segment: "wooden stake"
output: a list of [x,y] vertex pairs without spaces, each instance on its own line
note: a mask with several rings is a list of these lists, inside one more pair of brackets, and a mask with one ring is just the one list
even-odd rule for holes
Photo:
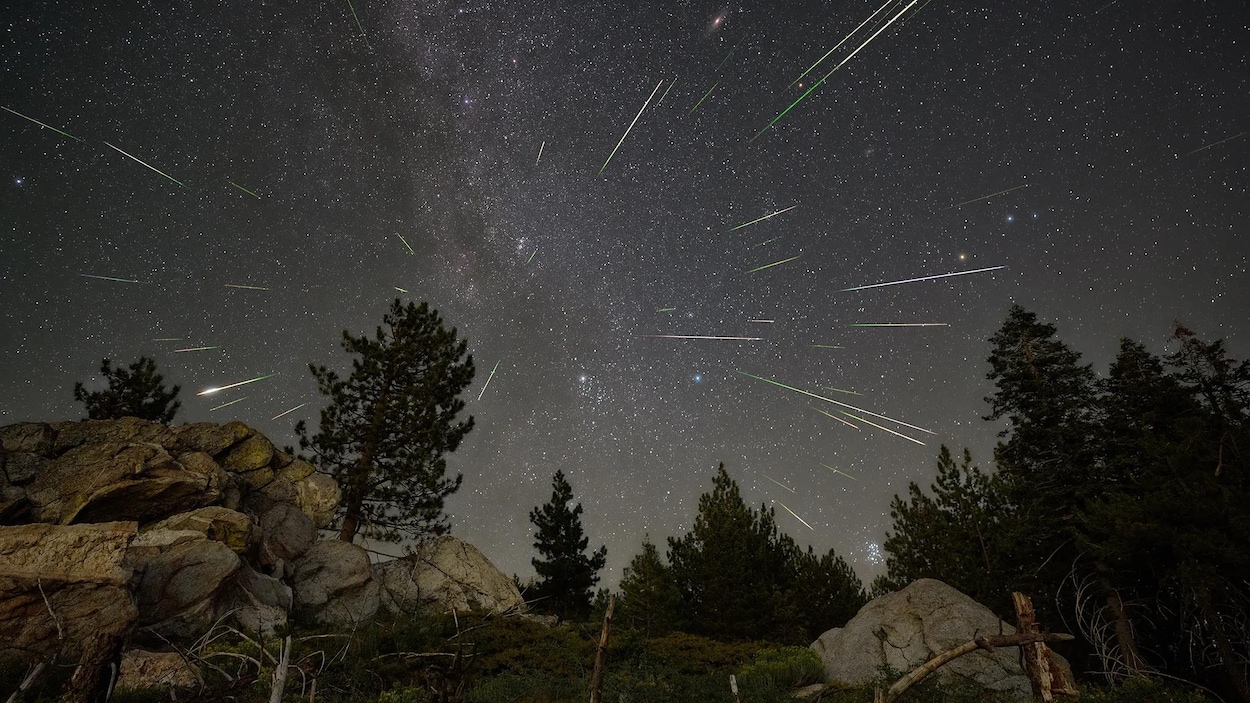
[[590,703],[600,703],[600,691],[604,674],[611,625],[614,609],[615,598],[612,594],[609,599],[609,603],[604,618],[601,634],[590,684]]

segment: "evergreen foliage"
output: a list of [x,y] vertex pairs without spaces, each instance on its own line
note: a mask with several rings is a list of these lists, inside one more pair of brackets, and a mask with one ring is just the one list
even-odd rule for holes
[[[806,644],[826,629],[844,624],[845,620],[819,621],[824,617],[841,617],[844,612],[854,613],[863,603],[862,585],[849,567],[832,553],[820,558],[801,551],[790,537],[779,531],[775,519],[775,511],[762,505],[758,512],[744,503],[737,485],[721,464],[713,481],[713,490],[700,496],[698,513],[691,531],[679,539],[669,538],[669,564],[682,598],[681,618],[692,632],[722,639],[770,639],[777,642]],[[845,603],[829,602],[846,593],[850,599]],[[836,579],[828,583],[817,583],[823,578]],[[808,610],[809,602],[818,606]]]
[[156,373],[155,361],[146,357],[141,358],[127,367],[113,367],[110,359],[103,359],[100,371],[109,385],[106,390],[88,392],[82,382],[76,383],[73,390],[75,400],[85,404],[89,419],[93,420],[132,417],[168,424],[172,421],[181,403],[175,399],[181,389],[178,385],[167,391],[163,384],[163,377]]
[[466,404],[457,396],[472,382],[474,371],[472,356],[466,356],[467,342],[457,339],[456,328],[446,329],[440,316],[425,303],[404,305],[396,298],[373,339],[344,332],[342,346],[353,358],[351,375],[345,380],[324,366],[309,365],[321,393],[331,400],[321,413],[319,432],[310,436],[303,420],[295,426],[301,450],[312,450],[312,461],[320,470],[331,475],[344,490],[339,510],[339,539],[351,542],[361,528],[376,540],[391,541],[445,533],[449,529],[443,511],[444,499],[459,488],[463,477],[447,478],[445,454],[454,451],[473,426],[473,418],[457,419]]
[[681,602],[681,594],[671,571],[663,561],[655,545],[646,536],[643,543],[643,551],[634,557],[624,571],[620,586],[621,596],[618,602],[618,621],[625,626],[640,630],[645,637],[661,636],[674,629],[677,624],[677,615]]
[[1010,566],[1001,562],[1003,549],[999,535],[1005,505],[998,476],[984,472],[973,463],[971,454],[966,448],[958,463],[943,444],[937,462],[938,474],[926,495],[915,482],[909,484],[907,501],[896,495],[891,504],[893,531],[887,534],[885,542],[887,572],[874,586],[881,591],[897,590],[920,578],[934,578],[953,586],[979,602],[1002,609],[1010,607]]
[[553,492],[549,502],[530,511],[529,518],[536,528],[534,546],[541,556],[530,560],[540,578],[533,589],[535,610],[555,615],[562,620],[583,620],[588,616],[591,606],[592,590],[599,580],[598,572],[606,564],[606,547],[602,546],[588,557],[585,552],[589,543],[581,525],[582,504],[573,505],[572,489],[561,470],[552,477]]

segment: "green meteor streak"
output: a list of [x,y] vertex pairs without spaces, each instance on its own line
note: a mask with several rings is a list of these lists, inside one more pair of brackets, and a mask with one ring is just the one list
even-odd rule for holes
[[368,45],[368,40],[351,0],[347,0],[347,3],[354,19],[362,36],[365,40],[367,47]]
[[248,384],[267,379],[275,375],[276,374],[268,374],[262,376],[240,382],[235,383],[220,387],[214,387],[206,389],[196,394],[198,396],[202,396],[212,394],[221,391]]
[[4,109],[4,110],[43,127],[80,142],[85,141],[77,137],[64,131],[46,124],[40,121],[30,117],[4,106],[0,106],[0,109]]
[[601,167],[598,175],[602,175],[607,166],[619,149],[621,145],[640,117],[643,112],[662,84],[662,79],[657,85],[625,132]]
[[657,108],[663,101],[675,83],[678,77],[674,77],[674,78],[661,96],[661,97],[656,103]]
[[799,256],[795,256],[752,269],[746,272],[748,274],[760,271],[793,261],[799,258]]
[[736,373],[752,378],[804,395],[863,413],[932,435],[937,434],[929,430],[876,413],[844,403],[766,378],[745,372],[735,370]]
[[80,273],[80,276],[100,280],[136,284],[140,284],[144,282],[137,280],[106,276],[94,275],[90,274]]
[[133,156],[121,149],[107,142],[104,142],[106,145],[151,170],[184,188],[188,188],[185,184],[139,159]]
[[155,338],[151,341],[163,342],[182,341],[182,338]]
[[783,117],[794,107],[821,85],[835,72],[848,62],[904,13],[920,0],[913,0],[896,14],[818,81],[814,84],[797,99],[752,137],[751,141],[754,141]]
[[718,72],[730,59],[733,55],[736,50],[742,43],[746,39],[744,38],[737,43],[720,63],[717,67]]
[[266,291],[271,290],[266,287],[255,286],[242,284],[225,284],[225,287],[239,289],[251,290]]
[[669,312],[674,311],[678,308],[674,307],[668,307],[664,308],[661,308],[656,311],[658,312]]
[[241,402],[247,399],[247,397],[242,397],[235,400],[227,402],[209,409],[210,412]]
[[533,253],[528,258],[526,263],[528,264],[532,261],[536,254],[538,250],[539,249],[535,249]]
[[846,347],[839,345],[812,344],[810,345],[812,348],[835,349],[843,349]]
[[232,181],[228,181],[228,183],[241,191],[259,199],[262,196]]
[[822,389],[853,395],[858,396],[862,396],[861,393],[850,390],[846,390],[833,387],[822,387]]
[[406,240],[401,234],[396,233],[398,238],[400,238],[402,243],[404,244],[410,254],[416,254],[412,248]]
[[859,480],[855,477],[831,466],[822,463],[821,465],[826,468],[838,474],[840,474],[854,480],[858,481]]
[[756,247],[765,245],[779,240],[782,237],[776,237],[754,245],[752,246]]
[[826,416],[854,429],[859,430],[859,427],[839,417],[818,408],[812,407],[811,409],[821,414]]
[[1244,136],[1247,132],[1243,131],[1243,132],[1204,146],[1186,153],[1185,156],[1191,155],[1238,138]]
[[688,114],[692,114],[707,98],[717,86],[720,82],[718,80],[703,96],[690,111]]
[[[780,210],[748,222],[735,226],[728,231],[732,232],[758,223],[783,213],[796,209],[798,205],[796,205]],[[770,241],[774,241],[780,237],[769,240]]]

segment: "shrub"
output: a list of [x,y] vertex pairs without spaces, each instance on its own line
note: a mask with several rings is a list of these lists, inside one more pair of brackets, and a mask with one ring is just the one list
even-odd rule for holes
[[808,647],[789,646],[773,649],[760,650],[755,656],[754,660],[739,670],[738,679],[745,686],[753,686],[768,681],[783,689],[792,689],[823,681],[824,675],[824,668],[819,656]]

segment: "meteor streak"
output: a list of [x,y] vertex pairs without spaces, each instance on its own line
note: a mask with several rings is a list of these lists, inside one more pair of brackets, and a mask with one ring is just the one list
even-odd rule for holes
[[542,141],[536,160],[536,165],[539,163],[543,150],[545,147],[545,141]]
[[365,41],[367,47],[369,46],[368,39],[364,31],[351,0],[347,0],[347,3],[360,32],[362,37]]
[[862,396],[861,393],[850,390],[841,389],[833,387],[822,387],[822,389],[827,390],[848,394],[858,396]]
[[661,98],[656,102],[656,106],[663,102],[663,101],[675,83],[678,77],[674,77],[674,78],[661,96]]
[[623,135],[599,171],[599,175],[601,175],[629,133],[632,129],[651,100],[662,84],[662,79],[657,85]]
[[763,338],[755,337],[721,336],[687,335],[640,335],[647,338],[666,339],[695,340],[714,340],[737,341],[761,341]]
[[844,44],[855,34],[866,25],[889,5],[897,1],[895,0],[888,0],[881,7],[866,19],[823,56],[796,78],[787,88],[792,87],[801,80],[809,73]]
[[155,338],[151,341],[163,342],[182,341],[182,338]]
[[698,108],[710,95],[720,82],[718,80],[703,96],[690,111],[691,112],[687,114],[691,114],[698,109]]
[[239,284],[225,284],[225,287],[238,289],[253,290],[266,291],[271,290],[267,287],[255,286],[251,285]]
[[526,263],[528,264],[532,261],[538,250],[537,247],[531,254]]
[[396,233],[397,236],[405,246],[410,254],[416,254],[412,248],[406,240],[402,235],[403,234]]
[[674,311],[678,308],[674,307],[668,307],[664,308],[661,308],[656,311],[658,312],[669,312]]
[[192,352],[219,349],[219,346],[201,346],[197,347],[194,347],[178,349],[173,350],[174,353]]
[[774,501],[794,517],[807,527],[814,532],[814,528],[796,513],[785,505],[779,501]]
[[860,428],[852,423],[849,422],[840,417],[834,415],[818,408],[812,407],[810,408],[819,413],[844,424],[854,429],[859,430]]
[[80,142],[85,141],[77,137],[59,129],[46,124],[40,121],[30,117],[4,106],[0,106],[0,109],[4,109],[4,110],[36,124],[42,127],[53,131]]
[[852,476],[849,474],[831,466],[822,463],[821,465],[826,468],[838,474],[840,474],[854,480],[859,481],[856,477]]
[[753,246],[757,247],[772,243],[773,242],[777,241],[782,237],[775,237],[768,240],[759,243]]
[[748,319],[747,322],[750,323],[775,323],[775,320],[771,319]]
[[397,291],[408,295],[409,291],[405,289],[399,287],[393,286],[393,288]]
[[948,327],[949,323],[854,323],[847,326],[861,328],[883,328],[906,327]]
[[975,198],[955,204],[944,209],[943,211],[952,209],[983,200],[984,200],[1028,187],[1031,184],[1024,184],[1004,190]]
[[219,387],[214,387],[206,389],[196,394],[198,396],[202,396],[212,394],[221,391],[267,379],[275,375],[276,374],[268,374],[262,376],[231,384]]
[[494,366],[479,395],[478,400],[482,400],[481,399],[485,392],[498,367],[501,360],[498,360]]
[[843,414],[851,418],[867,424],[922,446],[926,446],[925,443],[918,440],[902,434],[893,430],[852,414],[844,411],[839,411]]
[[897,13],[832,69],[780,113],[753,137],[752,142],[770,128],[794,107],[810,95],[814,90],[825,82],[830,76],[853,58],[861,50],[920,0],[913,0]]
[[813,348],[834,349],[843,349],[846,347],[839,345],[813,344],[809,346]]
[[748,271],[746,273],[750,274],[793,261],[799,258],[799,256],[795,256],[783,260],[764,265]]
[[[741,224],[730,229],[729,231],[732,232],[749,226],[763,221],[775,216],[792,210],[798,207],[798,204],[792,206],[772,213],[748,222]],[[780,237],[769,240],[770,241],[774,241]]]
[[296,406],[277,415],[271,418],[271,421],[278,419],[299,409],[308,404],[306,403],[302,403]]
[[252,191],[232,181],[228,181],[228,183],[243,192],[255,197],[259,199],[261,196],[255,192]]
[[1227,142],[1228,142],[1243,136],[1248,132],[1243,131],[1243,132],[1204,146],[1186,153],[1185,156],[1188,156]]
[[780,487],[795,494],[795,490],[766,475],[760,474],[765,478]]
[[137,280],[106,276],[94,275],[90,274],[80,273],[80,276],[100,280],[136,284],[141,284],[145,282]]
[[185,184],[139,159],[119,148],[107,142],[104,142],[106,145],[151,170],[184,188],[188,188]]
[[916,282],[959,276],[999,270],[1007,268],[1006,266],[994,266],[978,269],[934,275],[919,277],[908,279],[873,284],[841,289],[841,292],[849,292]]
[[241,402],[247,399],[247,397],[242,397],[235,400],[229,401],[227,402],[209,409],[210,412]]
[[876,413],[844,403],[766,378],[745,372],[735,370],[736,373],[752,378],[817,399],[860,412],[935,436],[935,432]]

